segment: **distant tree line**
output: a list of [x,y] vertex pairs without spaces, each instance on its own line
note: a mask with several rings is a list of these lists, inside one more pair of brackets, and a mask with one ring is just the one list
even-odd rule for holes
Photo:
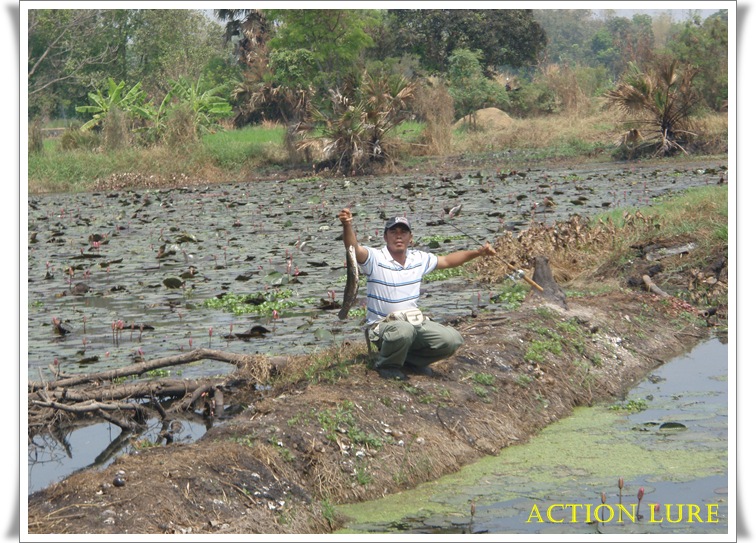
[[678,22],[666,11],[655,17],[639,14],[630,18],[614,16],[611,11],[598,18],[591,10],[359,9],[355,10],[251,9],[214,10],[212,14],[195,10],[108,9],[28,10],[28,114],[30,119],[75,119],[94,127],[93,115],[105,116],[113,89],[138,90],[133,127],[153,132],[147,142],[157,141],[169,116],[182,107],[186,117],[207,125],[229,117],[237,127],[269,120],[287,124],[287,142],[294,151],[306,130],[323,129],[327,119],[329,131],[352,130],[357,105],[373,139],[345,142],[376,158],[385,157],[380,135],[369,117],[381,117],[375,106],[380,101],[395,118],[382,126],[387,130],[411,116],[427,121],[433,109],[413,110],[412,101],[430,88],[445,88],[452,102],[454,120],[470,115],[479,108],[493,106],[518,116],[544,115],[576,107],[614,88],[625,75],[656,65],[661,57],[695,70],[689,89],[699,97],[692,106],[718,110],[727,104],[727,12],[723,10],[705,19],[694,14]]
[[[455,50],[468,50],[476,55],[484,77],[492,80],[502,74],[518,78],[519,86],[531,82],[551,64],[591,72],[597,94],[616,83],[631,63],[641,66],[660,50],[675,57],[678,61],[697,66],[702,74],[700,88],[707,106],[717,110],[727,99],[727,16],[725,9],[703,20],[695,14],[682,21],[675,21],[668,11],[653,17],[647,15],[598,17],[590,10],[415,10],[215,10],[214,19],[198,10],[44,9],[28,11],[28,72],[29,117],[77,117],[76,107],[88,104],[88,94],[107,88],[109,80],[122,81],[130,88],[139,83],[149,98],[159,103],[170,90],[170,81],[205,79],[208,87],[227,86],[226,96],[237,111],[249,105],[232,97],[247,98],[240,86],[267,82],[292,89],[311,87],[318,89],[336,88],[356,81],[364,71],[399,73],[406,77],[448,76]],[[275,109],[269,109],[264,116],[277,116]]]

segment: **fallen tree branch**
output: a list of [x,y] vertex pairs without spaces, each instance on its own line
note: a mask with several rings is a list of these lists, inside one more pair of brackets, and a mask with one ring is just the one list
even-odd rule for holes
[[136,431],[139,425],[136,421],[126,420],[125,421],[118,418],[110,415],[104,410],[101,409],[96,412],[101,418],[121,428],[123,432],[131,432]]
[[[202,410],[205,417],[223,413],[223,383],[229,380],[230,375],[220,379],[144,379],[122,383],[118,381],[130,377],[135,378],[161,368],[186,364],[206,359],[216,360],[233,364],[244,374],[244,379],[259,383],[265,382],[272,373],[276,373],[286,361],[259,355],[248,355],[210,349],[201,348],[192,351],[147,361],[143,361],[119,368],[78,375],[65,374],[58,365],[49,368],[55,380],[46,381],[40,373],[40,381],[30,381],[28,385],[29,425],[30,433],[45,427],[51,428],[65,420],[70,425],[71,417],[80,418],[95,416],[119,426],[124,430],[135,431],[137,426],[153,415],[165,420],[169,413],[181,412],[188,415],[196,410]],[[134,413],[134,422],[113,418],[108,412],[129,410]],[[160,405],[163,400],[179,400],[169,409]]]
[[642,276],[643,281],[646,286],[648,290],[660,296],[665,297],[671,296],[658,287],[651,279],[647,274]]
[[99,386],[90,390],[77,390],[70,388],[60,388],[53,390],[48,390],[45,399],[49,401],[56,400],[60,401],[65,400],[72,402],[99,401],[115,401],[130,398],[149,398],[157,396],[168,397],[180,397],[195,390],[204,384],[196,380],[160,380],[138,383],[130,383],[121,385],[105,386]]
[[71,376],[49,382],[28,382],[29,392],[44,388],[52,389],[77,385],[89,382],[111,381],[118,378],[142,375],[152,370],[189,363],[205,359],[210,359],[230,363],[241,369],[263,359],[254,356],[202,348],[178,355],[160,358],[147,362],[141,362],[115,369],[101,372]]
[[107,411],[128,411],[143,412],[143,407],[136,404],[128,403],[103,403],[94,401],[88,402],[83,402],[71,405],[53,401],[45,402],[36,400],[32,400],[32,404],[42,407],[50,408],[80,414],[98,411],[100,410]]

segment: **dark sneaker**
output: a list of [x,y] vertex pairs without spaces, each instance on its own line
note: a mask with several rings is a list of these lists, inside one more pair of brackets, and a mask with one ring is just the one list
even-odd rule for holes
[[428,376],[428,377],[435,376],[436,374],[433,369],[429,366],[420,366],[404,365],[405,369],[410,373],[417,375]]
[[384,379],[405,381],[409,378],[400,370],[396,368],[378,368],[377,371],[380,377]]

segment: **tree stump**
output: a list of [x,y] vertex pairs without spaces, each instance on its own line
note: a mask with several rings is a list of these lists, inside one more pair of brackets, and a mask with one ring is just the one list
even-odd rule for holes
[[535,264],[533,277],[533,281],[542,287],[544,291],[538,291],[536,288],[531,291],[534,295],[542,297],[549,301],[557,304],[567,310],[566,296],[562,288],[555,282],[549,263],[549,259],[544,256],[535,256]]

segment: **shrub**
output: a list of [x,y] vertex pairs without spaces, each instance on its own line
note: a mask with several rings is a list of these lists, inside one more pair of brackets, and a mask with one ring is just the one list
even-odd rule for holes
[[81,124],[77,122],[72,122],[64,131],[60,138],[60,148],[65,151],[70,151],[78,149],[90,150],[94,150],[99,146],[100,140],[100,135],[98,131],[81,130]]

